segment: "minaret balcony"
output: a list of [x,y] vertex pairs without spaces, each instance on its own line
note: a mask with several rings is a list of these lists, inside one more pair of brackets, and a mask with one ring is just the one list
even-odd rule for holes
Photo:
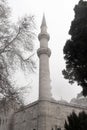
[[45,54],[47,54],[50,58],[51,52],[52,51],[48,48],[39,48],[37,51],[38,57],[40,57],[40,55]]
[[50,37],[48,33],[42,32],[44,33],[41,32],[38,36],[39,41],[44,38],[48,40],[49,42]]

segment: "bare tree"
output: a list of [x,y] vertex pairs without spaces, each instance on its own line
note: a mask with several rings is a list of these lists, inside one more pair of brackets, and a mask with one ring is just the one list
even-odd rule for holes
[[34,34],[35,29],[34,16],[26,16],[22,18],[15,24],[11,23],[9,19],[10,14],[10,10],[9,8],[6,0],[0,0],[0,96],[1,98],[5,98],[8,100],[14,98],[18,100],[19,100],[19,91],[16,91],[12,86],[9,79],[9,76],[11,72],[11,70],[15,71],[19,66],[23,71],[29,70],[30,71],[34,71],[35,67],[36,69],[35,63],[33,59],[33,55],[34,55],[33,51],[34,47],[33,41],[35,38],[35,32]]

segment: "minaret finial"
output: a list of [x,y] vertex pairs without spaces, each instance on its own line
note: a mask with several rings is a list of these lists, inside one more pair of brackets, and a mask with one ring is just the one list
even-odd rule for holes
[[46,38],[49,42],[50,37],[48,33],[47,32],[47,27],[45,18],[45,14],[43,14],[42,22],[41,27],[41,31],[39,35],[38,34],[38,38],[39,40],[45,37],[45,40]]
[[43,12],[43,17],[42,21],[41,28],[43,27],[47,27],[46,23],[45,14]]

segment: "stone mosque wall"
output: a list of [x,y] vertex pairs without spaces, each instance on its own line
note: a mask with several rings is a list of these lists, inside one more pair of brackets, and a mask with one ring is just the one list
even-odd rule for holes
[[35,102],[27,106],[25,106],[25,107],[20,109],[19,111],[15,112],[14,116],[13,119],[14,117],[13,122],[13,130],[36,130],[37,128],[37,116],[38,118],[37,114],[38,108],[38,104],[39,103]]
[[[78,114],[79,112],[84,110],[85,111],[87,112],[87,108],[85,107],[80,106],[78,105],[74,105],[67,103],[52,101],[38,101],[36,102],[35,102],[29,105],[24,107],[25,108],[22,108],[16,112],[15,112],[13,116],[12,114],[12,119],[10,124],[7,124],[9,129],[8,130],[44,130],[44,129],[47,130],[58,130],[56,129],[61,128],[61,130],[64,130],[64,126],[65,120],[66,120],[68,115],[74,111]],[[0,130],[7,130],[5,127],[7,127],[5,122],[5,125],[2,125],[3,127],[0,127]],[[42,127],[43,129],[41,129],[41,127],[42,125],[44,127]]]

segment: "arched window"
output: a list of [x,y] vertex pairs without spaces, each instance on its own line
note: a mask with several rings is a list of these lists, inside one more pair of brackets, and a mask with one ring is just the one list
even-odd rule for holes
[[57,130],[57,125],[55,125],[55,130]]
[[4,118],[3,120],[3,125],[4,123]]
[[0,119],[0,126],[1,124],[1,117]]
[[[55,126],[55,130],[61,130],[61,128],[56,125]],[[51,129],[53,130],[53,128]]]

